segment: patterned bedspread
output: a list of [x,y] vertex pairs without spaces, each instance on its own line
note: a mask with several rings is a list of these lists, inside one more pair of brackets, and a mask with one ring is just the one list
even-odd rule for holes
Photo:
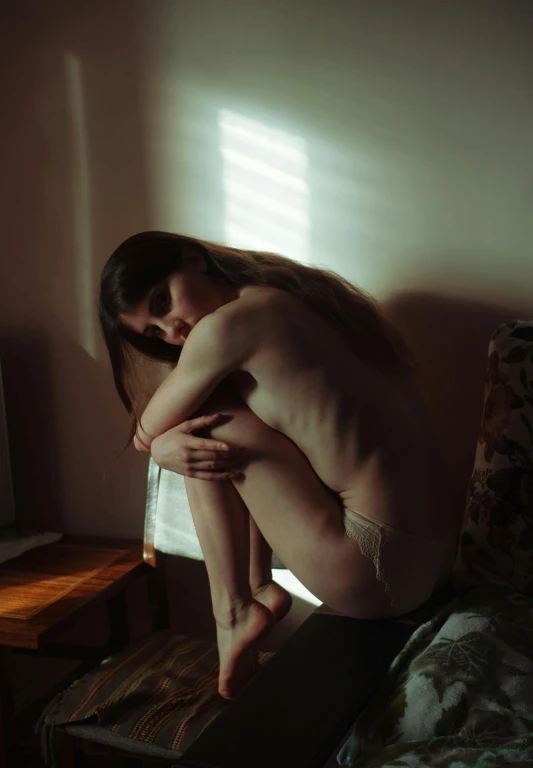
[[339,755],[341,766],[415,768],[430,766],[453,768],[494,768],[502,766],[533,766],[533,320],[505,322],[496,329],[490,341],[483,411],[474,468],[468,494],[465,518],[454,573],[455,584],[463,588],[458,597],[420,626],[394,662],[384,682],[355,725],[354,731]]
[[533,599],[513,590],[495,586],[478,586],[465,591],[430,620],[419,627],[393,664],[384,682],[358,720],[353,732],[338,756],[340,765],[361,768],[418,768],[424,766],[455,768],[494,768],[501,766],[533,766]]

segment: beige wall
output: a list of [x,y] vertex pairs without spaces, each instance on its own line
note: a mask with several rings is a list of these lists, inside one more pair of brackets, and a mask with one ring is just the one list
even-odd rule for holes
[[[115,245],[135,230],[165,228],[229,242],[239,236],[253,246],[256,237],[291,256],[299,247],[311,262],[331,267],[382,299],[419,354],[428,396],[452,470],[442,480],[451,483],[460,507],[472,459],[481,403],[485,351],[492,328],[506,317],[533,315],[533,228],[529,214],[533,204],[532,12],[530,2],[435,2],[395,0],[328,2],[164,0],[48,0],[44,2],[4,2],[1,9],[2,167],[2,278],[0,282],[0,352],[4,360],[17,498],[21,512],[45,525],[77,532],[135,536],[142,530],[145,457],[119,453],[127,430],[95,324],[94,289],[100,268]],[[251,137],[238,128],[242,119],[253,120]]]

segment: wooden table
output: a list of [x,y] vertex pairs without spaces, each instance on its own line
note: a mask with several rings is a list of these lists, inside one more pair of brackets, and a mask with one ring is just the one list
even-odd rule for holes
[[[14,714],[12,684],[10,678],[10,651],[15,649],[50,657],[85,660],[85,665],[103,658],[129,642],[129,628],[124,589],[137,578],[153,570],[144,563],[142,543],[136,541],[66,536],[58,542],[31,550],[12,560],[0,564],[0,768],[5,768],[6,762],[4,743],[7,739]],[[66,629],[82,619],[95,607],[103,602],[107,603],[111,641],[104,647],[58,644],[57,640]]]

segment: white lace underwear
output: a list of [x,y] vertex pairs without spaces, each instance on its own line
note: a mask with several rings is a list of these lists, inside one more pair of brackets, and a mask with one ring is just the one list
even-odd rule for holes
[[357,542],[363,555],[372,560],[375,568],[377,580],[383,584],[396,616],[412,611],[428,599],[435,587],[444,582],[450,574],[454,559],[457,534],[455,530],[435,539],[430,539],[405,532],[367,516],[357,510],[345,507],[343,518],[346,534]]

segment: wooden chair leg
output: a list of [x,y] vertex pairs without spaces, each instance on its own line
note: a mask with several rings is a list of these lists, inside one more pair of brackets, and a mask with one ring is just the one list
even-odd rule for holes
[[163,553],[157,552],[157,568],[152,568],[148,574],[147,579],[148,598],[150,607],[152,628],[153,633],[170,627],[170,616],[168,598],[166,563],[166,557]]
[[56,729],[54,736],[54,755],[57,768],[72,768],[75,764],[75,739],[60,729]]
[[0,650],[0,768],[6,768],[8,765],[8,753],[10,749],[9,736],[14,715],[14,698],[12,681],[10,671],[11,652],[9,648],[1,647]]
[[120,593],[109,599],[107,605],[109,625],[110,641],[112,648],[118,650],[127,646],[130,641],[129,621],[125,591],[123,589]]
[[85,768],[85,750],[77,744],[77,740],[74,740],[74,749],[73,764],[73,768]]
[[0,647],[0,696],[2,703],[2,710],[4,719],[4,723],[13,718],[14,714],[14,695],[11,674],[11,649],[4,647]]
[[0,768],[6,768],[6,748],[4,736],[3,719],[2,702],[0,698]]

